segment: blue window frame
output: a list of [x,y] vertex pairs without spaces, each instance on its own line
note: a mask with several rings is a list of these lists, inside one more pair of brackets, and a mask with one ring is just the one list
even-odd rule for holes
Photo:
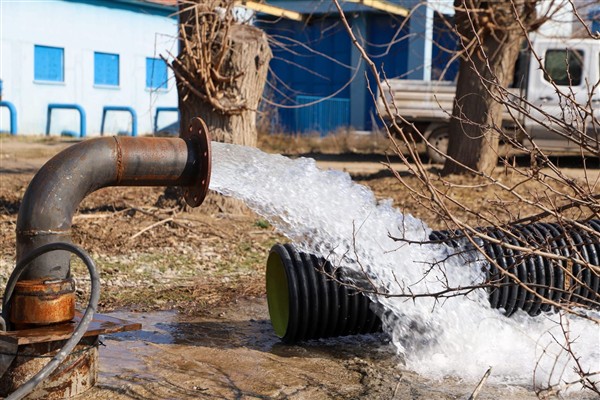
[[34,80],[39,81],[64,82],[64,48],[46,46],[34,45]]
[[168,78],[167,69],[167,65],[164,60],[157,58],[146,58],[146,88],[153,89],[167,89],[167,82]]
[[119,55],[117,54],[104,53],[100,52],[94,52],[94,85],[119,86]]

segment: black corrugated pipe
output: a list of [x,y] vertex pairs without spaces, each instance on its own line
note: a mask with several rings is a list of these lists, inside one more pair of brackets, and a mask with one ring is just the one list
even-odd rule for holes
[[[46,244],[61,242],[71,243],[71,228],[73,215],[83,198],[98,189],[110,186],[181,186],[185,188],[185,199],[190,206],[197,206],[201,204],[208,190],[210,175],[210,136],[205,124],[198,117],[192,121],[189,131],[183,132],[180,138],[103,137],[84,141],[70,147],[55,156],[40,169],[29,185],[23,198],[18,214],[16,232],[17,263],[24,259],[28,254]],[[28,282],[68,281],[70,277],[70,253],[58,250],[46,253],[34,260],[28,269],[18,280]],[[24,313],[32,315],[31,309],[23,309]],[[25,308],[31,303],[24,301]],[[64,319],[61,315],[56,322]],[[11,276],[9,284],[15,279]]]
[[[374,304],[365,296],[337,283],[326,275],[340,277],[327,261],[310,254],[300,253],[290,244],[273,246],[269,255],[266,275],[269,312],[275,332],[286,344],[305,340],[359,333],[370,333],[381,329],[381,322],[374,312]],[[507,228],[512,235],[508,235],[498,228],[482,228],[478,230],[491,237],[516,246],[538,249],[570,258],[574,262],[565,262],[512,250],[487,240],[476,239],[485,253],[503,269],[516,276],[539,296],[557,303],[574,303],[583,307],[600,308],[600,273],[585,265],[600,266],[600,242],[596,236],[575,227],[564,229],[561,225],[552,223],[535,223],[528,225],[518,225]],[[490,305],[494,308],[503,309],[508,317],[520,309],[534,316],[544,311],[550,311],[552,306],[524,288],[493,264],[489,264],[485,271]],[[461,251],[474,249],[461,232],[435,231],[430,234],[430,240],[445,243],[453,247],[463,247]],[[592,220],[581,223],[600,234],[600,220]]]
[[[552,307],[548,302],[544,302],[540,297],[556,303],[571,304],[592,308],[600,308],[600,270],[591,268],[586,265],[600,266],[600,242],[596,236],[580,228],[572,226],[566,227],[556,223],[545,223],[540,222],[527,225],[516,225],[507,227],[508,234],[497,228],[483,228],[479,231],[510,245],[535,249],[569,258],[568,262],[545,258],[540,255],[522,253],[491,242],[487,240],[476,239],[487,255],[503,269],[514,275],[536,294],[527,290],[501,271],[495,264],[489,264],[486,270],[486,280],[489,285],[489,300],[492,307],[505,310],[505,314],[509,316],[520,309],[533,316],[538,315],[544,311],[550,311]],[[431,234],[430,239],[444,242],[454,247],[462,244],[469,248],[461,232],[438,231]],[[600,233],[600,219],[579,222],[594,231]]]
[[276,334],[287,344],[305,340],[359,334],[373,333],[381,330],[381,322],[373,310],[374,304],[365,295],[338,283],[339,273],[327,260],[306,253],[298,252],[292,244],[276,245],[272,248],[267,261],[266,281],[269,313]]

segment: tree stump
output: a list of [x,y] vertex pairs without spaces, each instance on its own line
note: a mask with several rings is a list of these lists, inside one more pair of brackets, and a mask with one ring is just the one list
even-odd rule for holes
[[261,30],[253,26],[237,23],[226,9],[225,14],[213,11],[219,6],[225,6],[224,2],[203,2],[192,7],[188,4],[181,5],[181,21],[185,21],[180,30],[180,54],[172,64],[177,80],[180,114],[180,129],[187,129],[190,120],[195,117],[200,117],[206,122],[213,140],[256,147],[257,141],[256,119],[258,106],[266,83],[269,62],[272,57],[266,34]]
[[[212,140],[217,141],[255,147],[257,143],[257,112],[266,81],[269,62],[272,57],[266,34],[256,27],[236,22],[233,13],[233,2],[229,0],[206,0],[194,2],[180,2],[180,46],[179,55],[171,64],[177,80],[180,116],[180,130],[188,129],[192,118],[199,117],[206,121]],[[213,195],[207,198],[205,202],[209,209],[217,207],[221,212],[236,214],[248,212],[247,207],[240,201]]]

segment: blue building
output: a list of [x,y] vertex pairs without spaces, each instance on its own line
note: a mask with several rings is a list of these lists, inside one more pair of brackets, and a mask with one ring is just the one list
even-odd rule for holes
[[[17,118],[11,117],[9,107],[0,107],[0,131],[9,131],[16,119],[19,134],[53,134],[92,135],[101,133],[152,133],[158,110],[173,110],[178,106],[174,76],[161,58],[177,54],[177,0],[51,0],[42,2],[1,2],[0,35],[2,98],[16,110]],[[291,132],[319,131],[325,133],[340,127],[352,127],[359,130],[370,129],[373,122],[373,101],[364,77],[372,76],[342,25],[338,12],[331,1],[271,0],[267,4],[302,14],[302,22],[260,13],[255,20],[270,36],[274,55],[266,98],[280,105],[273,121],[275,127]],[[392,12],[353,3],[349,0],[342,3],[354,32],[384,76],[417,79],[437,79],[446,64],[447,54],[434,44],[445,41],[451,48],[454,42],[436,10],[451,13],[450,0],[430,0],[431,7],[422,6],[421,0],[378,1],[395,7]],[[165,125],[177,119],[177,111],[160,112],[159,125]],[[455,69],[450,68],[442,79],[454,79]]]
[[[306,132],[317,131],[324,134],[339,127],[351,127],[358,130],[370,130],[375,120],[374,103],[368,84],[372,90],[376,89],[371,71],[361,59],[359,51],[353,44],[340,19],[339,13],[331,1],[273,0],[268,4],[301,13],[303,17],[301,21],[259,15],[256,23],[269,34],[274,57],[270,66],[271,70],[266,96],[269,101],[279,105],[273,119],[274,129],[292,132]],[[430,0],[428,7],[418,0],[400,0],[381,4],[391,4],[395,7],[392,12],[349,2],[342,2],[342,7],[356,37],[377,66],[377,70],[382,77],[430,80],[435,79],[454,80],[458,69],[458,63],[447,64],[451,57],[450,51],[457,47],[456,38],[445,22],[452,19],[451,1]]]
[[177,54],[177,33],[176,0],[52,0],[48,1],[0,1],[0,68],[3,106],[0,110],[0,131],[9,131],[16,125],[18,134],[85,135],[97,135],[103,130],[110,134],[123,133],[152,133],[157,109],[176,110],[160,113],[159,122],[164,125],[177,120],[177,91],[173,75],[162,58]]

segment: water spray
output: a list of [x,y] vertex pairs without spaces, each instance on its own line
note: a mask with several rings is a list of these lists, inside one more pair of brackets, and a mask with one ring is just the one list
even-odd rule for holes
[[[600,355],[598,351],[597,311],[598,297],[590,297],[597,282],[598,241],[591,220],[585,229],[580,225],[566,226],[567,235],[561,237],[559,225],[536,223],[516,232],[521,227],[510,227],[507,232],[489,233],[489,243],[475,241],[482,250],[474,252],[456,246],[468,245],[460,234],[439,232],[449,237],[446,241],[430,236],[433,232],[425,222],[396,209],[390,201],[378,200],[370,189],[353,181],[348,174],[340,171],[319,169],[314,160],[305,158],[293,159],[231,144],[213,143],[215,164],[211,176],[211,190],[242,200],[253,210],[289,239],[304,265],[308,255],[311,262],[301,275],[288,249],[271,252],[268,262],[268,296],[276,334],[286,341],[306,340],[311,332],[323,335],[324,312],[328,313],[326,333],[342,314],[341,307],[324,306],[323,297],[315,298],[316,289],[300,292],[291,285],[285,269],[292,266],[298,283],[303,276],[311,283],[310,272],[316,272],[319,280],[323,267],[314,268],[319,259],[326,259],[337,273],[325,275],[327,286],[337,280],[350,285],[346,290],[364,289],[382,323],[383,329],[404,361],[407,368],[430,378],[453,376],[472,381],[480,379],[482,371],[494,366],[490,382],[531,385],[534,370],[534,384],[577,380],[573,358],[565,352],[558,339],[562,338],[561,323],[568,323],[570,335],[578,339],[570,346],[584,369],[596,371]],[[557,299],[560,293],[561,300],[585,302],[576,312],[589,318],[551,312],[554,307],[553,301],[541,301],[539,295]],[[506,266],[528,289],[512,284],[481,256],[492,252],[500,267]],[[461,295],[437,299],[431,295],[447,288],[479,286]],[[403,287],[424,295],[419,298],[386,296],[402,292]],[[299,313],[315,309],[318,301],[319,318]],[[296,296],[298,315],[290,306],[290,296]],[[306,327],[304,321],[319,321],[316,327]],[[369,278],[374,285],[361,283],[360,276]],[[535,255],[545,253],[557,256],[540,259]],[[352,293],[347,299],[349,305],[359,295]],[[360,308],[358,313],[347,317],[361,320]],[[524,255],[511,250],[522,247]]]

